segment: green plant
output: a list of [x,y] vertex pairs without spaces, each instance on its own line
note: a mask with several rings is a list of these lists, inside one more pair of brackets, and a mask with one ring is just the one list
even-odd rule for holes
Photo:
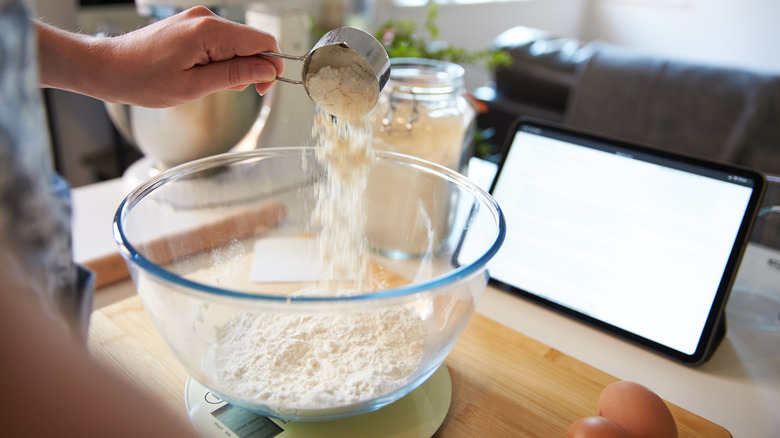
[[[512,61],[511,55],[502,50],[487,49],[474,51],[469,51],[464,48],[452,46],[441,40],[439,28],[436,23],[438,16],[438,6],[434,3],[429,3],[424,23],[425,34],[418,32],[416,21],[409,19],[389,19],[374,32],[374,36],[383,43],[390,58],[406,57],[436,59],[461,64],[481,64],[487,69],[492,69],[500,65],[509,65]],[[478,127],[474,130],[471,146],[474,155],[484,159],[495,160],[501,145],[496,145],[491,142],[493,134],[492,130],[484,130]],[[485,111],[472,96],[471,99],[478,112]]]
[[505,51],[488,49],[473,51],[469,51],[460,47],[453,47],[440,39],[439,27],[436,23],[438,16],[438,6],[432,2],[428,7],[424,24],[427,37],[418,33],[417,25],[412,19],[389,19],[375,31],[375,37],[384,44],[390,57],[413,57],[443,60],[460,64],[474,64],[483,63],[486,68],[491,69],[498,65],[506,65],[511,63],[511,58]]

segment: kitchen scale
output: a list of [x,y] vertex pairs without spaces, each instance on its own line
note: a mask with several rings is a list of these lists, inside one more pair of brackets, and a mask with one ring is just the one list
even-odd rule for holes
[[294,438],[299,437],[336,438],[364,437],[391,438],[431,437],[444,421],[451,402],[452,388],[450,377],[446,366],[442,365],[427,381],[399,400],[375,411],[337,420],[312,422],[294,422],[263,416],[226,402],[191,377],[187,379],[185,390],[185,402],[190,419],[198,433],[205,438]]

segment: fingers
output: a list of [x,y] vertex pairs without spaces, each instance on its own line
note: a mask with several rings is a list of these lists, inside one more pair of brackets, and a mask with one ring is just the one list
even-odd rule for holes
[[277,74],[276,66],[263,57],[257,56],[249,56],[245,57],[238,57],[223,61],[213,62],[192,68],[187,77],[191,82],[188,88],[197,90],[196,94],[209,94],[224,89],[242,89],[254,84],[268,84],[260,88],[266,91],[275,81]]
[[[233,22],[212,14],[205,16],[198,14],[191,25],[190,32],[199,40],[204,52],[208,54],[209,60],[215,62],[228,60],[237,57],[254,56],[262,52],[280,52],[275,36],[256,28]],[[278,58],[268,57],[267,60],[273,64],[280,75],[284,72],[284,61]],[[196,8],[199,12],[202,8]],[[187,15],[189,11],[182,13]]]
[[273,84],[274,83],[259,83],[255,85],[256,90],[261,96],[266,94],[269,90]]
[[[285,64],[283,59],[277,57],[257,55],[274,65],[276,73],[276,76],[283,76],[285,68]],[[277,49],[274,53],[279,53]]]
[[269,33],[219,17],[206,8],[196,7],[181,13],[120,36],[102,39],[92,46],[99,48],[96,52],[103,57],[101,81],[88,81],[102,86],[101,90],[89,94],[104,100],[151,107],[164,107],[177,105],[226,89],[239,90],[258,83],[257,92],[265,93],[284,70],[284,61],[279,58],[260,56],[263,51],[280,52],[275,38]]
[[[259,83],[255,84],[255,88],[258,93],[262,96],[266,94],[274,83]],[[229,89],[232,91],[242,91],[248,87],[248,85],[239,86]]]
[[285,65],[282,59],[274,57],[264,57],[257,54],[261,52],[279,52],[279,47],[274,36],[261,30],[224,19],[213,14],[205,8],[194,8],[183,13],[190,19],[195,20],[194,33],[200,41],[204,50],[208,55],[209,62],[197,64],[192,69],[196,76],[197,87],[205,87],[213,91],[220,89],[242,89],[251,84],[267,84],[256,87],[261,94],[265,93],[278,76],[283,75]]

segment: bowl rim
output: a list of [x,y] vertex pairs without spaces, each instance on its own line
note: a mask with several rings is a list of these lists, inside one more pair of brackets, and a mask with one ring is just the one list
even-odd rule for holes
[[313,146],[266,147],[247,151],[235,151],[219,154],[185,163],[166,170],[140,184],[125,197],[116,210],[112,225],[114,239],[118,246],[120,253],[128,264],[132,263],[144,271],[164,281],[199,292],[223,297],[246,299],[257,301],[290,302],[351,302],[404,297],[430,291],[455,283],[480,271],[496,254],[504,241],[506,232],[506,220],[498,202],[486,191],[462,174],[443,166],[415,157],[390,151],[374,150],[374,156],[380,159],[401,161],[416,167],[423,167],[444,177],[469,192],[482,204],[486,205],[497,223],[497,231],[495,239],[488,249],[470,264],[458,267],[445,275],[440,275],[419,283],[363,294],[340,296],[290,296],[261,294],[217,287],[190,280],[165,269],[154,263],[139,253],[126,237],[122,226],[123,220],[135,204],[160,185],[173,178],[181,178],[203,167],[220,161],[235,162],[260,158],[274,154],[301,153],[314,153],[317,148]]

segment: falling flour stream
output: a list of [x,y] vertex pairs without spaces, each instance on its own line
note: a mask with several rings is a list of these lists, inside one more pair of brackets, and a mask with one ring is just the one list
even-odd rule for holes
[[[425,334],[421,318],[415,310],[399,306],[395,308],[375,309],[358,312],[282,313],[238,312],[218,329],[215,362],[217,379],[236,396],[271,406],[296,409],[324,409],[344,406],[376,398],[404,386],[421,361],[425,342]],[[370,292],[371,277],[366,255],[364,193],[373,159],[369,114],[379,92],[366,86],[372,82],[371,73],[357,69],[347,62],[343,68],[323,67],[311,76],[308,89],[313,99],[320,107],[315,117],[313,134],[317,142],[317,159],[327,169],[327,177],[320,184],[312,221],[321,226],[320,238],[321,256],[329,277],[334,280],[347,279],[358,287],[346,294]],[[338,288],[318,287],[312,293],[322,296],[344,295],[345,291]],[[327,284],[345,284],[336,280]]]

